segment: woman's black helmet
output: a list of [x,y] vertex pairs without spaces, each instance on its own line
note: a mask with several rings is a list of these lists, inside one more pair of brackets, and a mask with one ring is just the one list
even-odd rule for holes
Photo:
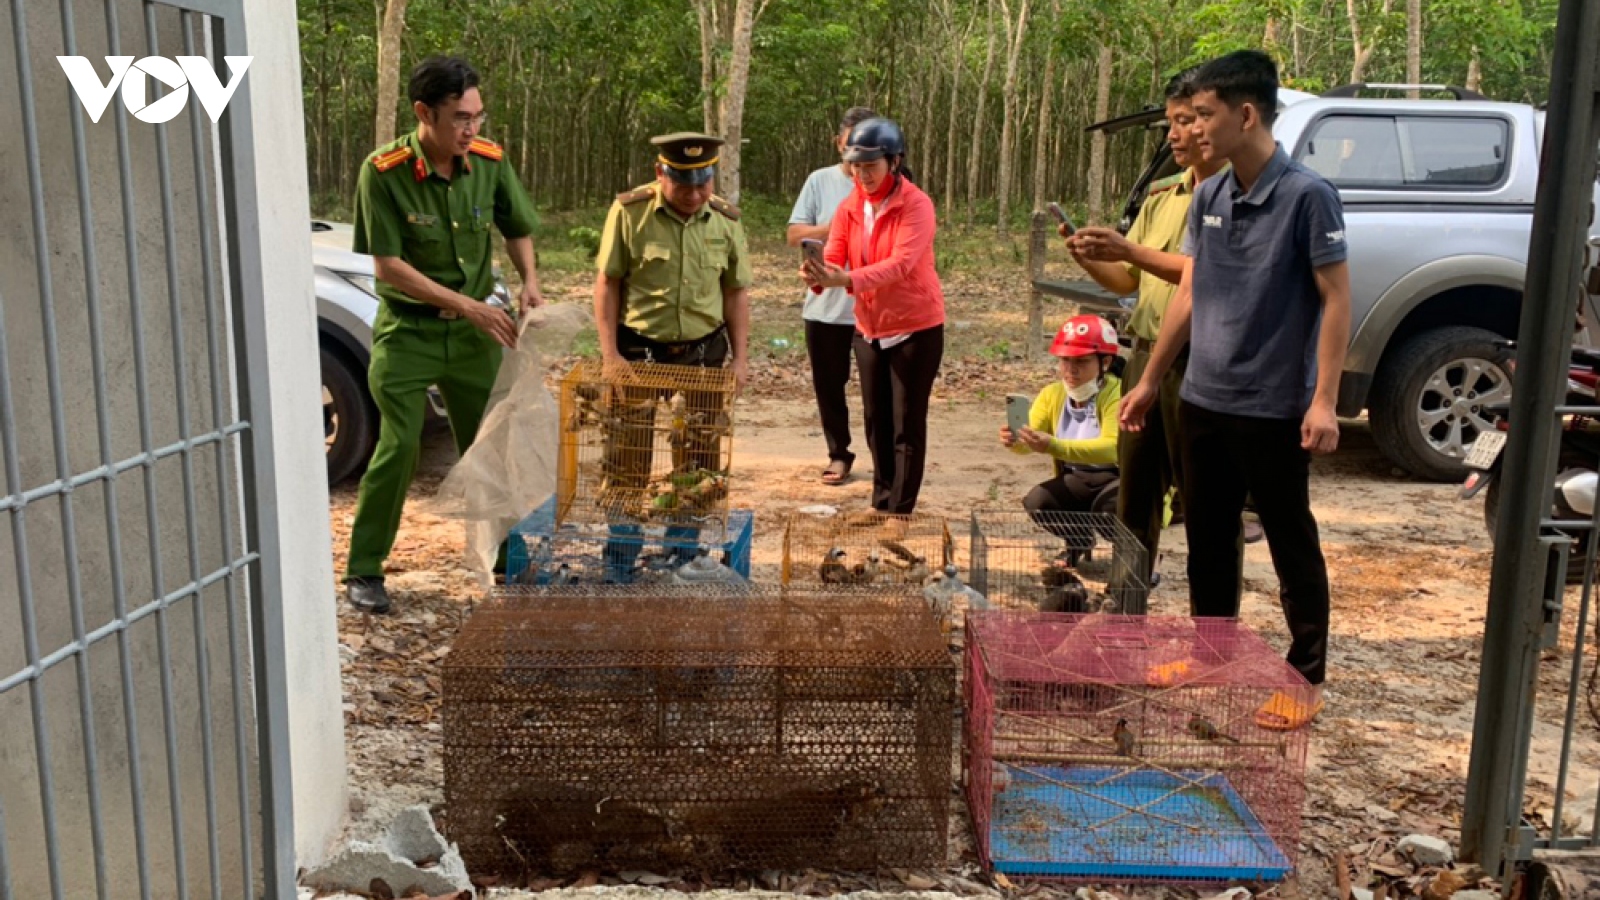
[[888,157],[904,156],[906,152],[903,134],[898,124],[888,118],[870,118],[854,126],[849,135],[843,157],[845,162],[866,162]]

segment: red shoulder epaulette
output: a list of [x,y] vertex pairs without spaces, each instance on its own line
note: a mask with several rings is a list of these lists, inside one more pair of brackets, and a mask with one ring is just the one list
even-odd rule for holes
[[504,152],[502,147],[495,143],[482,138],[474,138],[469,147],[469,151],[483,157],[497,161],[501,160]]
[[387,172],[411,158],[413,150],[408,146],[404,146],[380,155],[372,156],[371,161],[378,172]]

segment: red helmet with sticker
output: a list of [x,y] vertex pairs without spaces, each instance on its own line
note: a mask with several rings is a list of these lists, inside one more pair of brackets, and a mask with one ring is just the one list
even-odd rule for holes
[[1119,349],[1116,331],[1110,323],[1096,315],[1085,314],[1076,316],[1066,322],[1058,332],[1050,349],[1051,354],[1058,357],[1074,358],[1096,355],[1117,355]]

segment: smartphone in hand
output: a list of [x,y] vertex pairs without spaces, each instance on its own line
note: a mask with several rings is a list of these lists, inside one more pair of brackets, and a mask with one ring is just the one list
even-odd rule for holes
[[1070,236],[1074,234],[1076,229],[1061,207],[1057,202],[1052,201],[1048,203],[1047,207],[1051,214],[1065,227],[1066,235]]
[[1020,439],[1021,430],[1029,427],[1031,410],[1033,399],[1027,395],[1017,394],[1011,394],[1006,397],[1006,405],[1007,423],[1014,436]]
[[819,268],[825,267],[824,254],[824,243],[818,240],[807,238],[801,241],[803,260],[812,262]]

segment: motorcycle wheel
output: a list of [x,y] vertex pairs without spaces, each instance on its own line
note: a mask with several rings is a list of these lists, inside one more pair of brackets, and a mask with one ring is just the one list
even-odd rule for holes
[[[1493,542],[1496,534],[1498,518],[1498,509],[1502,482],[1497,471],[1495,478],[1486,489],[1484,495],[1484,519],[1489,538]],[[1582,584],[1586,562],[1581,535],[1578,543],[1574,543],[1569,550],[1566,579],[1568,585]],[[1554,513],[1553,507],[1549,512]]]

